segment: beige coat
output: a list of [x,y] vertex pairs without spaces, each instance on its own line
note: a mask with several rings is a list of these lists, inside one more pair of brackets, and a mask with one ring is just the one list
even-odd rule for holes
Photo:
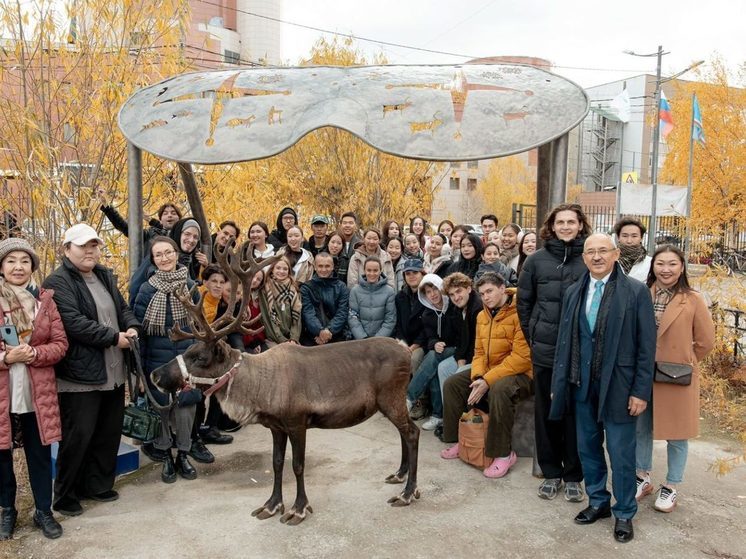
[[[364,263],[368,256],[361,249],[357,249],[350,260],[347,275],[347,285],[349,290],[358,285],[360,276],[364,274]],[[377,256],[381,262],[382,266],[382,274],[386,276],[387,283],[392,289],[396,290],[396,277],[390,256],[383,249],[379,249]]]
[[[715,331],[711,315],[702,296],[696,292],[676,294],[667,307],[661,319],[657,334],[656,361],[693,365],[693,377],[690,386],[681,386],[655,382],[653,389],[653,423],[654,439],[663,440],[678,440],[694,438],[699,435],[699,414],[700,378],[697,364],[711,351],[714,345]],[[650,293],[654,296],[656,286],[652,286]]]

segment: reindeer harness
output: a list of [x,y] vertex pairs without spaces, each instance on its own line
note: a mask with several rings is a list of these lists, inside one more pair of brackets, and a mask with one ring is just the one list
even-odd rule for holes
[[202,384],[211,386],[203,393],[207,400],[215,392],[227,384],[228,386],[226,394],[226,399],[229,397],[234,377],[242,361],[243,355],[239,353],[239,358],[230,369],[220,376],[216,378],[200,377],[193,376],[188,370],[184,360],[183,355],[178,355],[176,359],[185,383],[192,385]]

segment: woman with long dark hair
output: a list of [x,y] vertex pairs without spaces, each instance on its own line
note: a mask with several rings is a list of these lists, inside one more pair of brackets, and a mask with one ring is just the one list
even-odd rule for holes
[[458,272],[462,273],[473,280],[476,275],[482,260],[483,245],[479,236],[473,233],[469,233],[460,240],[460,258],[449,267],[445,275],[450,275],[451,273]]
[[[653,300],[657,329],[656,360],[656,373],[651,403],[637,420],[637,500],[653,492],[651,480],[653,440],[667,440],[667,473],[665,482],[658,489],[654,506],[657,511],[671,512],[678,502],[677,487],[682,482],[688,454],[688,440],[699,435],[699,416],[700,378],[698,364],[713,348],[715,334],[713,321],[704,298],[689,285],[684,253],[673,245],[667,244],[657,248],[653,256],[647,282]],[[686,385],[660,382],[664,377],[657,372],[662,363],[679,365],[692,371],[690,383]]]
[[525,230],[519,243],[519,258],[516,273],[520,276],[522,270],[526,260],[530,255],[536,252],[537,244],[537,236],[535,231],[531,230]]
[[253,245],[253,256],[256,261],[260,261],[274,255],[275,249],[273,245],[268,242],[269,235],[268,225],[261,221],[255,221],[249,226],[248,233],[249,239]]
[[427,240],[428,242],[427,231],[427,221],[423,218],[419,216],[415,216],[410,219],[409,232],[416,235],[419,241],[420,247],[423,251],[426,250]]
[[401,239],[403,234],[401,225],[394,220],[390,220],[385,222],[382,231],[382,236],[381,247],[385,250],[388,244],[388,241],[392,238],[397,238]]

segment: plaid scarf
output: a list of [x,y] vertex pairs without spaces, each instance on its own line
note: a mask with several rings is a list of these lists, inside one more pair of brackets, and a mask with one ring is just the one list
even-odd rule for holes
[[633,266],[644,260],[647,254],[646,248],[641,244],[632,246],[621,244],[618,247],[620,251],[619,262],[626,275],[628,274]]
[[167,336],[166,324],[167,312],[170,298],[170,307],[173,326],[177,325],[183,328],[188,324],[186,309],[176,297],[172,297],[173,293],[185,285],[188,277],[188,269],[183,266],[173,271],[167,272],[159,270],[149,278],[148,283],[157,290],[148,304],[143,321],[143,327],[146,334],[157,336]]
[[[279,282],[271,278],[267,278],[265,288],[265,292],[269,314],[269,319],[277,326],[281,329],[283,335],[289,337],[290,331],[292,324],[296,324],[300,321],[302,305],[302,300],[298,291],[293,281],[288,278],[283,282]],[[290,321],[286,320],[290,317]]]
[[33,322],[36,311],[36,297],[38,297],[38,290],[30,283],[28,287],[24,287],[14,286],[6,282],[4,278],[0,277],[0,305],[6,324],[12,324],[16,327],[19,339],[23,343],[28,343],[33,329]]
[[659,327],[661,319],[667,307],[674,295],[673,291],[669,289],[661,287],[656,284],[653,299],[656,327]]

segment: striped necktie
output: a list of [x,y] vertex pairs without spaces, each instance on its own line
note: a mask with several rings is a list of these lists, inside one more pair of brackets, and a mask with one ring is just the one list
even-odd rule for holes
[[604,281],[596,281],[595,288],[592,297],[590,307],[587,316],[588,323],[591,331],[594,331],[598,313],[600,308],[603,293]]

